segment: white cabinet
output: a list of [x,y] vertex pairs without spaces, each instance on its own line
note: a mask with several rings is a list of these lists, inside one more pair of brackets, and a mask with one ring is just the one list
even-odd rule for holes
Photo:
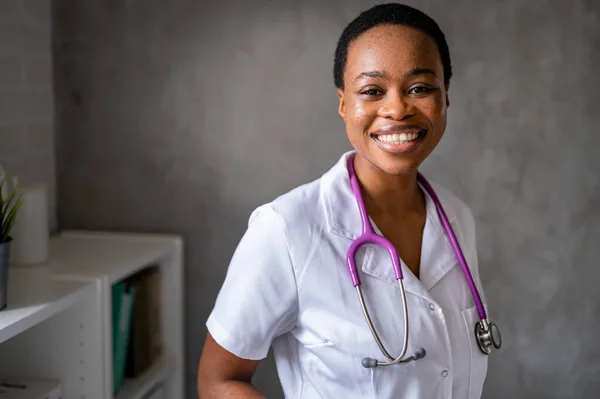
[[162,355],[142,374],[134,379],[126,379],[116,395],[117,399],[143,399],[160,387],[165,398],[183,399],[183,241],[177,236],[150,234],[78,231],[66,231],[51,239],[49,260],[46,264],[28,268],[11,268],[9,272],[8,307],[0,313],[0,374],[55,379],[62,381],[65,399],[109,399],[113,396],[112,288],[115,283],[127,279],[148,268],[155,267],[160,273],[159,296]]

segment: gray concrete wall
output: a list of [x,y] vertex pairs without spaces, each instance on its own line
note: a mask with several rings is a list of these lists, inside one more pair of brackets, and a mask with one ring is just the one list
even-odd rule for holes
[[48,187],[49,203],[49,227],[52,231],[56,228],[55,169],[54,130],[53,126],[54,110],[52,71],[51,34],[51,0],[0,0],[0,163],[9,175],[18,176],[22,184],[43,183]]
[[[293,187],[319,176],[349,147],[336,109],[337,103],[331,75],[334,45],[345,24],[373,1],[188,1],[180,0],[98,1],[56,0],[54,9],[57,101],[58,209],[60,227],[174,232],[184,234],[186,241],[186,324],[188,398],[194,397],[195,370],[204,337],[204,323],[226,271],[227,264],[254,207]],[[493,317],[504,331],[505,348],[491,357],[484,398],[591,398],[600,395],[600,346],[596,337],[600,324],[600,292],[597,285],[600,230],[600,143],[598,107],[600,100],[600,5],[596,0],[498,1],[409,1],[433,15],[447,33],[456,74],[452,82],[449,124],[446,137],[422,169],[426,174],[454,191],[472,207],[477,219],[481,272]],[[280,392],[271,361],[261,366],[256,383],[274,398]]]

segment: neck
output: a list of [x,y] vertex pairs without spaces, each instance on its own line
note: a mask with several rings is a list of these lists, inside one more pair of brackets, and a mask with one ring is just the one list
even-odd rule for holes
[[403,218],[410,215],[425,213],[425,198],[419,187],[417,180],[417,171],[412,172],[400,175],[391,175],[384,172],[359,156],[357,155],[354,160],[354,166],[357,177],[360,184],[362,196],[369,214],[379,214],[383,213]]

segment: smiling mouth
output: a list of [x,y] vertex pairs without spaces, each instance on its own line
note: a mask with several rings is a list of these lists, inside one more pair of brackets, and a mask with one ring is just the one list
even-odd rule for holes
[[414,142],[423,138],[427,133],[427,129],[421,129],[416,131],[403,133],[377,134],[371,134],[371,137],[375,140],[384,143],[401,145],[402,144],[408,144]]

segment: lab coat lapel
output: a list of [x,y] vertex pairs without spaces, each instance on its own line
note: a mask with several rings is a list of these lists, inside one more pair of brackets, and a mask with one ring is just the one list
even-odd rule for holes
[[[423,234],[421,257],[420,275],[420,279],[425,288],[429,291],[453,268],[457,266],[458,262],[453,250],[449,239],[446,234],[440,221],[433,201],[428,196],[428,211],[427,222]],[[455,232],[457,232],[455,221],[451,220],[449,221]]]
[[[361,269],[363,275],[367,275],[388,283],[397,286],[397,282],[396,278],[388,251],[381,246],[369,245],[366,251],[362,262]],[[419,279],[414,275],[410,269],[401,263],[405,292],[413,294],[425,298],[430,298],[428,291]]]

